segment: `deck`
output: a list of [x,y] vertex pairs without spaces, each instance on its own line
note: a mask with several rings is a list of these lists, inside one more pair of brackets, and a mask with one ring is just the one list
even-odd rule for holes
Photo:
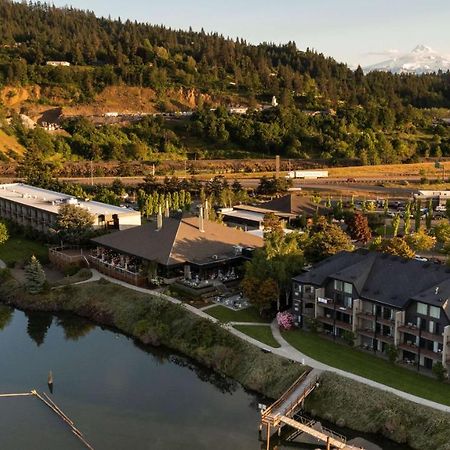
[[347,445],[345,437],[324,428],[320,430],[313,427],[316,422],[313,420],[308,420],[296,414],[309,394],[319,387],[319,378],[321,371],[316,368],[302,374],[284,394],[280,398],[267,408],[261,412],[261,419],[260,432],[265,425],[267,433],[267,449],[270,448],[271,429],[280,431],[283,426],[287,425],[297,431],[296,435],[304,433],[314,437],[327,445],[327,449],[338,449],[349,450],[355,448]]

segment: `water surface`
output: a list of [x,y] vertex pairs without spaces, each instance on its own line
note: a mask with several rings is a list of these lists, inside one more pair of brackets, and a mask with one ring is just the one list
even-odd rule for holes
[[[129,338],[71,315],[54,316],[43,313],[25,313],[0,306],[0,392],[25,392],[35,389],[49,393],[47,383],[48,371],[52,370],[54,377],[53,399],[76,424],[96,450],[133,449],[183,449],[188,450],[213,449],[248,450],[261,448],[257,431],[259,420],[258,403],[262,401],[257,395],[247,392],[232,380],[219,376],[168,350],[139,345]],[[68,450],[84,448],[59,418],[35,397],[0,398],[0,450]],[[384,450],[404,449],[382,440]]]

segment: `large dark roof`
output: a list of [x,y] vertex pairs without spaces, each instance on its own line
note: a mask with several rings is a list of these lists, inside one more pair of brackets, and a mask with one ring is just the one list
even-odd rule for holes
[[310,197],[298,194],[289,194],[282,197],[274,199],[268,202],[262,204],[261,206],[265,208],[273,211],[277,211],[296,215],[296,216],[304,214],[309,215],[313,215],[316,211],[317,205],[313,203]]
[[213,262],[215,256],[219,259],[228,258],[233,255],[236,246],[257,248],[263,246],[263,240],[258,237],[234,228],[227,227],[215,222],[204,220],[204,232],[199,231],[199,219],[195,217],[184,217],[174,218],[163,218],[163,227],[158,231],[155,224],[151,223],[125,230],[116,232],[92,239],[94,243],[113,249],[119,252],[135,256],[167,266],[179,264],[189,261],[195,263]]
[[450,297],[450,269],[445,266],[413,260],[409,260],[394,256],[376,252],[369,252],[365,249],[353,252],[342,252],[327,259],[312,267],[310,271],[304,273],[294,278],[298,282],[320,286],[324,284],[327,279],[336,279],[352,283],[361,298],[376,301],[396,307],[403,308],[411,299],[438,306],[444,306]]

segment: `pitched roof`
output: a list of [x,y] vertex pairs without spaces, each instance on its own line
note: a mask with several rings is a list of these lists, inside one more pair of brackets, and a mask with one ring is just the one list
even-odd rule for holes
[[352,283],[361,298],[376,301],[400,308],[405,306],[410,300],[414,300],[440,306],[450,299],[450,271],[449,267],[413,260],[409,260],[398,257],[376,252],[369,252],[365,250],[360,250],[353,252],[342,252],[327,259],[312,267],[310,271],[302,274],[294,278],[295,281],[321,286],[328,279],[336,279]]
[[311,215],[315,213],[317,205],[313,203],[309,197],[303,195],[295,194],[288,194],[280,198],[276,198],[268,202],[262,204],[262,207],[274,211],[278,211],[286,213],[293,214],[297,216],[303,214]]
[[[158,231],[155,224],[151,223],[125,230],[116,232],[92,239],[94,243],[113,249],[119,252],[135,256],[167,266],[179,264],[189,261],[194,263],[211,262],[217,259],[227,259],[235,255],[235,247],[262,247],[263,239],[234,228],[227,227],[215,222],[204,220],[204,233],[199,230],[197,217],[181,217],[175,218],[164,218],[162,228]],[[216,254],[217,258],[213,259]]]

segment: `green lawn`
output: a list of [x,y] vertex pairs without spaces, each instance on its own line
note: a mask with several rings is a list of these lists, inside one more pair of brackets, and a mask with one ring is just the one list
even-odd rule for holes
[[341,344],[338,344],[316,334],[296,330],[283,333],[283,337],[293,346],[305,354],[323,363],[364,377],[406,392],[443,404],[450,405],[450,385],[441,383],[434,379],[399,366],[377,357]]
[[269,325],[235,325],[234,328],[251,337],[271,347],[276,348],[280,347],[280,346],[273,336]]
[[261,318],[258,312],[255,308],[251,307],[241,310],[235,311],[221,305],[219,305],[205,310],[206,313],[214,317],[223,323],[228,322],[247,322],[264,323],[268,321]]
[[48,248],[40,242],[30,240],[20,237],[10,237],[6,243],[0,245],[0,259],[4,261],[6,264],[14,262],[25,261],[29,260],[33,254],[41,263],[48,263]]

